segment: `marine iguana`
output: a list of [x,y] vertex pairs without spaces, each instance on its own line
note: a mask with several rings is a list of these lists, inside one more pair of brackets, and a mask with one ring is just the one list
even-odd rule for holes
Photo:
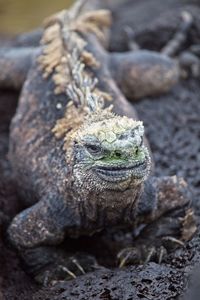
[[[109,10],[85,11],[80,0],[70,11],[63,11],[47,20],[41,43],[42,47],[37,51],[22,90],[17,111],[11,126],[9,156],[21,196],[28,207],[15,217],[8,230],[9,239],[26,263],[29,269],[38,281],[59,279],[58,268],[73,278],[78,273],[84,273],[88,265],[95,265],[95,261],[90,256],[67,258],[62,256],[56,246],[62,242],[66,236],[74,238],[84,235],[91,235],[106,228],[125,227],[135,228],[148,224],[131,248],[121,250],[118,255],[120,267],[129,263],[149,261],[155,257],[161,262],[167,244],[172,243],[180,246],[192,237],[196,229],[187,185],[183,179],[175,177],[157,178],[149,175],[151,160],[148,148],[145,144],[143,123],[138,120],[132,105],[128,103],[111,75],[119,60],[110,60],[105,50],[107,31],[111,21]],[[165,65],[171,67],[166,58]]]

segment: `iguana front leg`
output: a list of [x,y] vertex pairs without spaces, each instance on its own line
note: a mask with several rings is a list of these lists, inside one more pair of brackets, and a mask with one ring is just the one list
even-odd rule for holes
[[[40,201],[33,206],[23,211],[16,216],[13,220],[10,226],[8,231],[9,237],[12,243],[17,249],[26,248],[30,248],[44,245],[45,244],[56,244],[61,242],[64,238],[64,224],[61,225],[59,218],[62,211],[62,219],[65,214],[65,208],[61,201],[57,201],[57,208],[54,204],[49,198],[44,200]],[[66,214],[66,218],[69,220]]]
[[119,252],[118,256],[119,264],[121,267],[127,264],[144,263],[154,259],[158,262],[161,262],[163,257],[168,251],[172,251],[178,247],[183,246],[186,241],[190,240],[196,231],[196,227],[194,215],[192,208],[190,206],[190,194],[186,182],[181,178],[174,177],[152,178],[146,182],[144,189],[138,208],[138,214],[136,222],[138,226],[142,226],[143,229],[140,233],[134,240],[133,245]]
[[95,259],[91,256],[87,255],[75,255],[67,250],[67,244],[66,249],[58,245],[64,240],[65,234],[65,228],[76,228],[78,225],[78,218],[75,212],[70,209],[60,198],[55,201],[49,198],[39,202],[30,208],[23,211],[14,218],[8,230],[8,236],[10,241],[15,248],[17,248],[20,256],[25,265],[26,271],[30,273],[39,283],[45,284],[57,280],[69,278],[73,278],[90,270],[96,263]]
[[0,88],[10,88],[18,90],[21,88],[26,78],[28,72],[34,59],[36,56],[39,50],[39,48],[34,48],[30,47],[32,48],[1,48],[0,51]]

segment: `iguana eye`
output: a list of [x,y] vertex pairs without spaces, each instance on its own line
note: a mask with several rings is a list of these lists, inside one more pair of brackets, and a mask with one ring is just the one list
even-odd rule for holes
[[89,153],[92,154],[100,154],[102,151],[101,147],[93,144],[86,144],[85,146]]

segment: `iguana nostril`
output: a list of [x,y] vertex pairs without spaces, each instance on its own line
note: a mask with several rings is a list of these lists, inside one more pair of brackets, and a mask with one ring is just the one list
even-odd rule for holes
[[138,146],[135,150],[135,155],[138,155],[139,151],[139,150]]

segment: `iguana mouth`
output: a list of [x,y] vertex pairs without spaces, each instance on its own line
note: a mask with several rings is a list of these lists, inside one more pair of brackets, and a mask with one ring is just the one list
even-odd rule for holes
[[146,175],[147,162],[146,161],[139,162],[126,166],[96,166],[94,169],[95,173],[97,173],[99,177],[103,179],[103,180],[115,182],[127,180],[129,178],[140,179]]

